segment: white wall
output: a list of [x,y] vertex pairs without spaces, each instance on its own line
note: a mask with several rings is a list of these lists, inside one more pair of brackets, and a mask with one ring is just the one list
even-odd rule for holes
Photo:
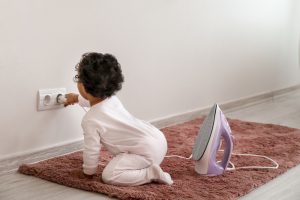
[[106,0],[28,0],[24,1],[14,0],[0,0],[0,89],[1,93],[0,116],[0,159],[60,144],[82,139],[80,123],[84,112],[77,107],[41,112],[36,111],[37,89],[46,88],[66,87],[70,91],[76,91],[75,84],[71,81],[74,74],[74,66],[79,60],[82,53],[89,51],[110,52],[119,59],[124,72],[126,81],[119,96],[130,112],[142,119],[150,120],[207,106],[215,102],[223,102],[294,85],[299,83],[298,51],[299,29],[295,28],[300,20],[295,17],[297,1],[291,0],[161,0]]
[[[292,51],[294,52],[293,56],[297,58],[298,56],[298,64],[300,68],[300,1],[298,0],[293,0],[293,4],[292,19],[292,34],[290,43],[292,46]],[[297,59],[290,59],[295,61]],[[298,46],[295,44],[296,43],[298,44]],[[295,42],[296,40],[297,42]],[[294,62],[293,64],[295,64]]]

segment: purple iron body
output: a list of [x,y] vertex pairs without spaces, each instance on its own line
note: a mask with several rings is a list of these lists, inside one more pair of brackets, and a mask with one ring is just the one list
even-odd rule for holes
[[[216,103],[211,109],[209,114],[204,121],[199,131],[195,144],[193,148],[192,159],[196,161],[195,167],[195,171],[199,174],[203,175],[212,176],[221,175],[225,171],[230,160],[233,148],[233,144],[230,127],[223,113]],[[217,152],[219,148],[222,136],[225,142],[224,147],[224,152],[221,163],[217,162],[216,157]]]

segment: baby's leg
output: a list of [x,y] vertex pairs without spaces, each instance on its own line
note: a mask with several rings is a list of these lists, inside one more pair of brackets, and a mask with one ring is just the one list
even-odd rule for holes
[[154,181],[162,183],[171,185],[173,182],[170,175],[162,170],[159,165],[153,164],[148,161],[143,157],[138,155],[122,153],[114,157],[108,164],[105,168],[102,174],[102,179],[105,183],[110,184],[124,186],[129,186],[140,185]]

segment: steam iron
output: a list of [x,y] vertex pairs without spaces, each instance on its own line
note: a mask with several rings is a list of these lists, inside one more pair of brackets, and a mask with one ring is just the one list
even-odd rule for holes
[[[203,175],[212,176],[221,175],[226,169],[230,160],[233,148],[233,144],[230,126],[229,125],[223,113],[216,103],[211,109],[208,115],[204,121],[200,129],[194,145],[192,155],[192,159],[196,161],[195,167],[195,171],[199,174]],[[222,136],[225,142],[224,147],[224,152],[221,163],[216,161],[216,155],[220,145]]]

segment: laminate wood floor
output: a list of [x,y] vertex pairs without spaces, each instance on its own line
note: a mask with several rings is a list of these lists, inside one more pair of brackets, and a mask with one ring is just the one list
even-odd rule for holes
[[[112,198],[96,193],[88,192],[59,185],[33,177],[12,172],[0,175],[0,200],[84,200],[107,200]],[[237,109],[233,109],[225,112],[227,117],[255,122],[270,123],[284,125],[296,128],[300,128],[300,91],[295,91],[284,95],[275,97],[273,99],[257,104]],[[298,166],[289,170],[289,171],[255,190],[241,198],[241,200],[300,200],[300,164]]]

